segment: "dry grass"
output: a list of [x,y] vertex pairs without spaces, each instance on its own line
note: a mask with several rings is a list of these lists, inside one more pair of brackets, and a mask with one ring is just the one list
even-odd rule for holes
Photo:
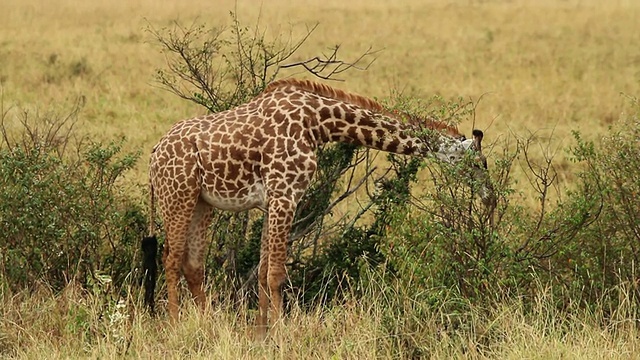
[[[154,70],[163,66],[165,60],[145,29],[149,25],[159,28],[176,19],[188,23],[195,19],[214,26],[229,24],[228,11],[237,8],[241,21],[250,25],[260,16],[262,25],[274,35],[289,31],[291,24],[297,34],[319,21],[320,26],[300,53],[301,57],[313,56],[338,43],[342,44],[345,57],[355,56],[370,46],[384,50],[369,71],[350,73],[340,87],[372,97],[386,97],[393,88],[427,97],[437,93],[447,98],[458,97],[475,100],[486,94],[479,106],[476,126],[487,130],[487,141],[496,141],[512,132],[524,136],[529,130],[544,138],[554,129],[555,144],[565,142],[571,130],[580,130],[595,137],[626,110],[628,103],[621,93],[637,95],[640,90],[640,27],[640,6],[632,1],[452,1],[355,1],[290,2],[279,0],[257,5],[252,1],[220,1],[160,2],[92,1],[79,4],[74,1],[6,0],[0,15],[0,29],[3,35],[0,45],[0,78],[6,103],[50,109],[62,107],[78,95],[87,97],[84,128],[88,132],[106,138],[126,136],[132,149],[149,149],[173,122],[203,111],[153,86]],[[472,124],[462,123],[462,129],[470,129]]]
[[[86,132],[104,138],[126,136],[129,149],[142,151],[145,155],[161,135],[177,120],[199,114],[203,111],[154,86],[153,72],[164,65],[164,58],[145,30],[149,25],[159,29],[177,19],[188,24],[195,19],[213,26],[229,25],[228,11],[236,7],[242,23],[253,24],[259,16],[262,25],[274,36],[294,30],[294,35],[301,35],[307,27],[319,22],[320,26],[300,53],[301,58],[313,56],[340,42],[346,58],[354,57],[370,46],[384,50],[369,71],[350,73],[340,87],[372,97],[386,97],[394,88],[425,98],[437,93],[447,98],[459,97],[476,101],[485,95],[477,109],[476,127],[486,130],[487,142],[498,144],[492,150],[499,153],[504,139],[512,135],[528,136],[532,133],[545,144],[550,135],[549,152],[559,152],[558,167],[561,182],[571,183],[575,171],[561,150],[571,141],[570,130],[580,130],[588,137],[597,137],[628,108],[628,101],[621,93],[633,95],[640,93],[640,32],[640,6],[631,1],[456,1],[348,1],[299,2],[273,1],[258,6],[252,1],[216,1],[164,2],[142,1],[131,4],[126,1],[77,3],[73,1],[7,0],[0,15],[0,29],[4,35],[0,47],[0,78],[6,103],[49,110],[68,106],[76,96],[87,98],[83,127]],[[142,160],[132,181],[144,184],[147,162]],[[468,133],[472,126],[470,119],[460,125]]]
[[570,314],[555,310],[556,302],[548,292],[542,291],[533,308],[528,310],[518,301],[487,307],[467,306],[466,310],[453,312],[425,310],[424,305],[413,301],[404,290],[379,289],[370,291],[365,299],[303,312],[295,303],[287,317],[266,340],[253,340],[252,313],[226,305],[217,305],[202,313],[191,306],[184,306],[181,321],[173,326],[164,316],[158,319],[150,318],[135,300],[106,296],[99,290],[92,294],[70,288],[61,295],[53,295],[45,288],[33,294],[21,293],[3,297],[0,312],[0,356],[4,358],[38,359],[95,358],[155,358],[178,359],[188,358],[225,359],[300,359],[449,358],[546,359],[555,358],[578,359],[628,359],[637,356],[640,346],[636,324],[637,313],[629,305],[629,299],[621,299],[620,312],[607,319],[600,313],[592,313],[576,308]]
[[[476,101],[484,94],[476,115],[476,127],[486,130],[487,142],[497,142],[496,152],[510,133],[525,136],[534,131],[541,140],[553,134],[551,149],[568,145],[571,130],[579,130],[594,140],[630,108],[623,94],[640,95],[640,5],[636,1],[558,0],[475,1],[407,0],[393,2],[377,0],[269,1],[260,5],[254,1],[83,1],[3,0],[0,16],[0,81],[5,105],[17,105],[45,111],[67,109],[79,95],[88,101],[82,116],[81,130],[105,140],[126,135],[128,149],[147,153],[160,136],[177,120],[199,114],[203,111],[153,86],[153,72],[165,62],[144,28],[168,26],[175,19],[221,25],[229,23],[228,11],[237,8],[241,21],[251,25],[258,17],[271,34],[288,33],[290,23],[297,33],[303,33],[306,25],[321,23],[299,56],[311,56],[341,42],[345,57],[355,56],[370,46],[385,49],[368,71],[349,74],[346,82],[335,85],[370,97],[386,97],[392,88],[426,97],[436,94],[449,98],[459,96]],[[58,297],[44,290],[36,294],[2,294],[0,314],[0,356],[27,358],[339,358],[410,357],[400,351],[386,327],[385,308],[370,302],[330,307],[310,314],[295,309],[276,336],[265,343],[252,342],[246,335],[251,312],[213,309],[204,316],[190,309],[179,326],[171,327],[162,320],[150,320],[132,300],[121,310],[116,307],[117,301],[71,291]],[[447,314],[434,313],[425,319],[422,333],[405,334],[425,344],[425,356],[440,358],[634,358],[640,349],[634,311],[607,328],[598,314],[578,313],[568,316],[555,313],[550,302],[542,298],[540,308],[530,313],[517,304],[504,304],[491,310],[471,309],[469,327],[460,331],[439,332],[439,320]],[[561,178],[569,182],[575,170],[560,153]],[[147,161],[145,154],[132,181],[144,184]],[[472,129],[469,121],[460,125],[464,129]],[[128,315],[120,321],[113,314]]]

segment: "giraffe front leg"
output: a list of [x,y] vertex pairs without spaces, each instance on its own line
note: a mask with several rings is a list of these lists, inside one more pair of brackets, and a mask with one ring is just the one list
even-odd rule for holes
[[276,199],[271,202],[269,210],[268,235],[268,268],[267,281],[270,295],[272,316],[271,323],[274,324],[281,319],[283,306],[282,286],[286,278],[286,272],[285,263],[287,256],[287,245],[294,216],[296,206],[295,202],[283,199]]
[[188,287],[197,306],[203,311],[205,307],[205,296],[203,287],[204,277],[204,266],[200,265],[192,265],[188,259],[183,266],[183,271]]
[[[270,294],[271,306],[271,323],[272,325],[281,319],[283,306],[282,285],[286,278],[286,270],[284,264],[284,259],[280,260],[280,256],[276,256],[274,257],[270,256],[268,274],[268,285]],[[280,248],[280,246],[275,248]],[[284,249],[285,253],[286,249]]]
[[269,305],[268,282],[267,283],[268,265],[269,264],[268,257],[268,213],[265,213],[261,238],[260,259],[258,271],[258,296],[259,302],[258,315],[256,320],[257,334],[260,339],[266,337]]

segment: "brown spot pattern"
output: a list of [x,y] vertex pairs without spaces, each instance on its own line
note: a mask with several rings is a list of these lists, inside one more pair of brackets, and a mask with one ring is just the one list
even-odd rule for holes
[[236,211],[259,208],[268,213],[262,240],[259,271],[259,312],[257,323],[261,329],[267,327],[269,306],[274,320],[280,316],[282,309],[281,286],[285,279],[286,246],[297,204],[307,189],[317,167],[315,150],[320,143],[331,141],[343,141],[387,151],[409,154],[423,154],[431,148],[424,140],[411,135],[411,130],[421,126],[441,131],[448,136],[460,135],[455,128],[433,120],[410,119],[408,123],[401,122],[399,114],[390,113],[374,100],[306,80],[285,79],[273,82],[259,95],[248,103],[218,114],[212,114],[178,122],[159,141],[150,157],[150,185],[164,221],[166,240],[163,256],[169,301],[168,310],[174,320],[178,318],[178,281],[183,274],[197,304],[203,308],[205,302],[203,288],[204,269],[203,260],[213,208]]

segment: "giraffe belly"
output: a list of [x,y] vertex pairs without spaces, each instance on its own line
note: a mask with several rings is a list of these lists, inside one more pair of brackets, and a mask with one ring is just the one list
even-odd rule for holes
[[256,208],[266,212],[267,210],[267,204],[264,187],[261,183],[258,183],[248,188],[241,189],[233,194],[228,194],[204,187],[201,189],[201,196],[207,203],[216,208],[228,211],[243,211]]

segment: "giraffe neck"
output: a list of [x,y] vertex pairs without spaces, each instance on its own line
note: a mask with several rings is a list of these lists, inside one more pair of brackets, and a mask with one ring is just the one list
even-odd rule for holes
[[[417,136],[425,131],[418,127],[402,122],[400,115],[393,116],[389,114],[379,113],[353,106],[335,105],[333,111],[329,112],[326,107],[320,113],[318,129],[323,142],[331,141],[355,144],[387,152],[410,155],[423,155],[436,149],[444,141],[445,135],[435,136]],[[425,122],[426,127],[433,130],[438,128],[437,124],[432,122]]]
[[[435,149],[449,138],[457,138],[461,136],[456,128],[441,122],[407,117],[403,118],[402,114],[389,112],[379,103],[371,99],[339,90],[326,85],[303,80],[288,79],[274,82],[268,86],[265,92],[276,91],[281,91],[288,101],[301,103],[311,107],[317,115],[311,124],[317,143],[334,142],[340,142],[360,145],[379,150],[401,154],[414,155],[423,155]],[[432,130],[439,130],[439,136],[417,136],[426,128]]]

